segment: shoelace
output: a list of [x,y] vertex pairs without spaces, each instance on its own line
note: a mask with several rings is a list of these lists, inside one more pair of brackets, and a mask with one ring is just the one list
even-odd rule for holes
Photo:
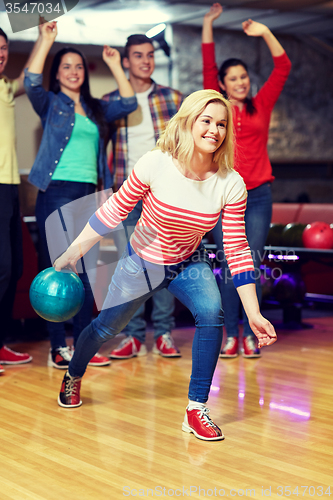
[[14,354],[18,355],[21,353],[17,353],[13,351],[13,350],[6,346],[3,346],[3,349],[8,352]]
[[169,334],[165,334],[162,336],[164,341],[167,348],[172,348],[174,347],[174,343],[172,338]]
[[203,409],[197,409],[198,415],[203,424],[209,427],[217,428],[216,424],[213,422],[209,416],[209,413],[210,411],[208,407],[204,407]]
[[235,342],[235,338],[233,337],[229,337],[228,339],[227,337],[227,342],[226,342],[224,350],[226,351],[226,350],[230,349],[234,346]]
[[63,358],[63,359],[67,361],[71,361],[71,354],[68,347],[60,347],[59,349],[59,353]]
[[119,345],[117,349],[117,350],[122,348],[127,344],[132,342],[133,341],[133,337],[131,336],[124,338]]
[[246,342],[248,349],[249,349],[254,351],[256,348],[255,343],[252,337],[248,337],[246,338]]
[[66,397],[72,397],[73,395],[77,395],[78,388],[78,384],[77,384],[80,380],[80,378],[73,378],[69,376],[67,380],[66,379],[66,384],[65,389]]

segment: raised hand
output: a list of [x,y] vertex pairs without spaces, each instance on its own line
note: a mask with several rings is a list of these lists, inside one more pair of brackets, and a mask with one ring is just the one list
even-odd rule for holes
[[222,6],[218,3],[214,3],[210,8],[210,10],[204,15],[205,20],[213,21],[218,18],[221,14],[223,10]]
[[103,53],[102,56],[105,63],[110,67],[116,66],[120,66],[121,64],[121,59],[120,54],[118,50],[105,45],[103,49]]
[[56,20],[51,22],[47,22],[39,26],[39,29],[42,36],[43,41],[55,42],[54,41],[57,35],[57,24]]
[[243,31],[249,36],[255,36],[253,37],[263,36],[264,34],[269,32],[269,30],[266,25],[263,24],[249,19],[242,23]]

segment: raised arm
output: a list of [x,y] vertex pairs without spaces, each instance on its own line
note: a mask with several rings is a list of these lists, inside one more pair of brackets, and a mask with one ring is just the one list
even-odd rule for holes
[[215,47],[213,39],[213,21],[221,15],[222,11],[222,6],[218,3],[214,3],[204,17],[202,32],[202,41],[203,85],[204,89],[213,89],[219,92],[221,91],[219,84],[218,70],[215,58]]
[[131,85],[126,76],[121,64],[121,59],[119,51],[113,48],[104,45],[103,54],[103,59],[109,68],[113,75],[117,83],[120,95],[123,97],[131,97],[135,95]]
[[24,66],[19,76],[16,80],[19,84],[18,89],[15,94],[15,98],[16,97],[25,93],[24,84],[24,78],[25,74],[24,72],[25,68],[29,67],[29,66],[37,51],[41,43],[42,39],[42,34],[41,30],[42,26],[43,18],[40,18],[40,24],[38,28],[38,37],[29,56],[29,57]]
[[54,20],[53,22],[47,22],[41,26],[41,40],[33,56],[30,60],[29,65],[27,65],[29,72],[37,74],[41,74],[43,71],[46,59],[51,48],[54,42],[57,35],[57,24]]
[[243,22],[242,25],[244,32],[249,36],[257,37],[261,36],[265,41],[273,57],[278,57],[282,55],[285,51],[280,43],[272,33],[267,26],[261,23],[249,19]]
[[221,14],[223,10],[222,6],[218,3],[214,3],[211,7],[209,11],[205,14],[203,22],[202,33],[202,43],[212,43],[214,42],[213,35],[213,21],[218,18]]

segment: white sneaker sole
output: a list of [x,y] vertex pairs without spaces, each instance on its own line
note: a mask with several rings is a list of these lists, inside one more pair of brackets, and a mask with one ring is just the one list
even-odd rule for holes
[[225,438],[225,436],[223,435],[212,438],[207,438],[200,435],[185,422],[183,422],[182,427],[182,431],[189,433],[192,433],[199,439],[207,441],[213,441],[224,440]]
[[106,361],[98,363],[92,362],[90,362],[89,361],[88,366],[99,367],[109,366],[111,365],[111,361]]
[[109,358],[112,359],[131,359],[134,357],[141,357],[147,355],[147,349],[145,345],[143,344],[142,344],[139,351],[137,353],[127,356],[122,356],[114,355],[111,353],[109,354]]
[[181,357],[181,355],[180,353],[170,354],[164,354],[155,346],[154,345],[151,352],[155,355],[159,355],[166,358]]
[[58,405],[64,408],[66,408],[71,409],[69,408],[74,408],[78,407],[82,405],[82,401],[80,399],[80,403],[79,403],[75,405],[65,405],[61,402],[60,397],[59,395],[58,397]]
[[19,365],[28,363],[32,361],[32,356],[29,357],[29,358],[25,360],[17,361],[13,362],[7,361],[2,360],[0,363],[2,365]]

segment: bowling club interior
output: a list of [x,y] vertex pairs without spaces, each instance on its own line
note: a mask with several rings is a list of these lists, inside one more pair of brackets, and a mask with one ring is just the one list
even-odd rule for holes
[[[121,498],[126,494],[142,496],[161,483],[174,492],[193,484],[202,485],[202,491],[237,491],[238,497],[252,488],[257,496],[288,496],[288,484],[292,484],[292,495],[302,494],[301,481],[308,486],[303,496],[308,499],[321,494],[326,498],[333,494],[332,478],[328,471],[332,456],[332,386],[328,383],[333,343],[333,3],[325,0],[225,0],[223,15],[214,24],[217,64],[232,56],[243,58],[249,63],[252,96],[259,90],[272,70],[272,62],[266,46],[260,39],[249,40],[241,30],[241,21],[250,18],[268,25],[283,45],[292,63],[291,74],[272,113],[268,143],[268,150],[274,177],[272,184],[273,207],[271,224],[261,265],[262,314],[272,322],[279,337],[275,345],[263,349],[263,357],[250,363],[243,359],[219,360],[212,394],[214,415],[222,415],[226,424],[225,453],[223,445],[184,439],[178,424],[160,422],[167,418],[168,397],[177,399],[177,377],[189,376],[194,325],[192,315],[176,300],[174,337],[181,347],[182,357],[173,364],[147,357],[113,363],[103,378],[97,368],[88,373],[87,405],[65,417],[55,405],[60,378],[45,365],[49,342],[44,321],[32,307],[29,295],[31,284],[40,271],[38,229],[35,216],[36,188],[27,180],[42,137],[41,125],[26,96],[17,98],[15,108],[18,159],[21,179],[20,196],[24,254],[24,272],[18,283],[11,324],[6,335],[6,346],[33,353],[33,362],[23,367],[8,367],[0,377],[4,396],[4,437],[3,461],[9,460],[2,475],[4,499],[52,500],[62,494],[64,499]],[[186,95],[202,88],[201,33],[203,17],[213,3],[207,0],[177,1],[81,0],[58,21],[59,36],[46,62],[45,84],[54,52],[65,46],[74,44],[86,55],[90,73],[90,88],[95,98],[116,89],[101,56],[104,43],[122,50],[128,36],[161,26],[152,38],[155,48],[155,81],[178,89]],[[0,24],[11,39],[7,76],[15,77],[29,54],[37,35],[37,27],[12,33],[4,8],[0,4]],[[117,260],[117,249],[111,235],[100,242],[94,315],[98,314],[110,280],[109,270]],[[217,281],[221,278],[212,233],[204,237]],[[125,425],[119,424],[119,440],[115,438],[116,422],[123,407],[126,412],[126,426],[137,425],[139,439],[130,429],[131,441],[126,436]],[[68,451],[60,431],[61,426],[76,436]],[[152,303],[148,301],[145,313],[150,343]],[[65,325],[70,343],[73,322],[70,318]],[[64,475],[64,487],[59,486],[56,469]],[[149,415],[141,414],[139,401],[149,409]],[[120,462],[115,464],[111,456],[116,447]],[[131,420],[130,399],[138,414]],[[39,381],[48,395],[37,394]],[[30,466],[19,460],[33,456]],[[58,442],[54,441],[48,430],[49,424]],[[192,497],[200,498],[199,489],[193,491]],[[9,424],[12,414],[18,428]],[[152,418],[150,430],[143,421]],[[151,391],[145,394],[138,381]],[[45,466],[45,480],[38,476]],[[93,386],[98,388],[98,398],[93,395]],[[245,472],[240,472],[239,463],[245,464]],[[156,403],[152,402],[149,394],[156,395]],[[34,410],[34,397],[40,409]],[[158,384],[170,386],[165,391]],[[137,391],[129,389],[134,382]],[[117,345],[116,339],[107,349]],[[114,406],[118,397],[121,404]],[[86,451],[91,446],[91,457]]]

